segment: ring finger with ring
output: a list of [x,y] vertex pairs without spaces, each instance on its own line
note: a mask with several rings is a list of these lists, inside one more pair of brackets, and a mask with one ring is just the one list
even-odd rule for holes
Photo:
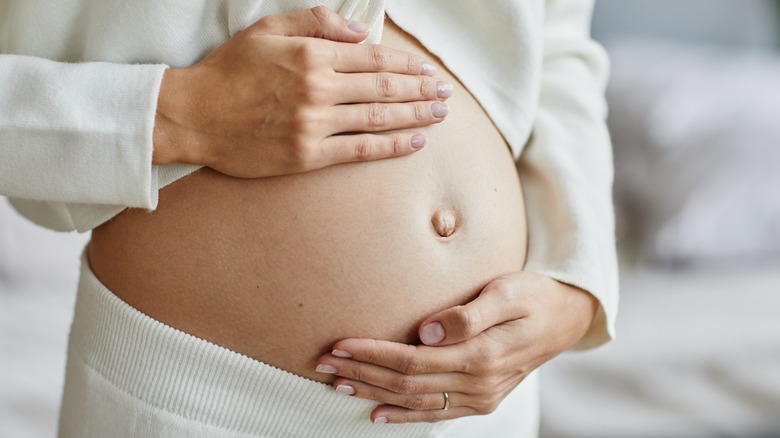
[[333,382],[333,386],[337,392],[348,395],[353,395],[387,404],[393,405],[413,410],[430,410],[447,411],[457,405],[457,400],[462,399],[466,395],[455,392],[444,392],[413,394],[400,394],[368,384],[343,378],[338,378]]

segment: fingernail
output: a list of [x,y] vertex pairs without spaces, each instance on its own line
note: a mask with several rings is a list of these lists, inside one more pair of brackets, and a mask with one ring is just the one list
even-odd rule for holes
[[378,418],[374,419],[373,424],[383,424],[388,423],[388,419],[385,417],[376,417]]
[[445,82],[439,81],[436,86],[437,98],[449,98],[452,94],[454,89],[453,85]]
[[[424,147],[427,141],[427,139],[424,135],[418,134],[416,134],[411,137],[411,145],[412,149],[417,150],[418,150]],[[342,357],[346,357],[344,356],[339,356]]]
[[346,351],[335,349],[330,353],[334,356],[342,358],[352,358],[352,354]]
[[337,370],[334,366],[325,364],[318,364],[315,370],[317,372],[329,374],[334,374],[338,371]]
[[434,76],[437,70],[437,68],[436,67],[432,65],[427,63],[423,63],[421,66],[421,74],[423,75],[430,76]]
[[353,395],[355,394],[355,390],[353,386],[341,384],[336,387],[336,392],[337,392],[348,395]]
[[421,329],[420,336],[422,342],[427,345],[433,345],[438,343],[442,341],[445,337],[445,333],[442,325],[438,322],[434,322],[426,325]]
[[367,24],[362,22],[351,20],[347,20],[347,27],[351,30],[355,32],[361,33],[365,33],[369,31],[371,27]]
[[436,118],[444,118],[448,113],[448,106],[445,104],[440,102],[436,102],[431,105],[431,111],[432,115]]

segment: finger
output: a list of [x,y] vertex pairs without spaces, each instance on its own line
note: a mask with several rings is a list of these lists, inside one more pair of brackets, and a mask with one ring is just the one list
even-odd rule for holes
[[412,103],[371,103],[344,105],[337,105],[330,113],[331,120],[329,122],[336,133],[351,132],[377,132],[426,126],[440,122],[448,115],[448,106],[442,102],[414,102]]
[[372,412],[370,417],[372,422],[376,424],[387,423],[394,424],[427,422],[436,422],[442,420],[448,420],[478,414],[474,408],[464,406],[451,408],[446,411],[442,409],[422,410],[412,410],[390,405],[384,405],[377,408]]
[[419,375],[406,375],[392,369],[367,363],[325,355],[318,360],[317,372],[336,375],[350,380],[363,382],[402,395],[415,395],[440,392],[440,388],[447,388],[454,391],[460,391],[468,385],[465,375],[458,373],[443,373]]
[[[408,395],[400,394],[359,381],[342,378],[337,378],[332,385],[335,390],[340,393],[392,405],[414,410],[441,410],[445,405],[445,400],[443,392],[437,392]],[[448,392],[448,409],[465,405],[468,400],[468,396],[458,392]]]
[[310,37],[321,38],[340,42],[357,43],[365,40],[368,35],[369,26],[356,22],[349,22],[335,12],[323,6],[300,10],[290,13],[263,17],[249,28],[261,34],[288,36]]
[[420,75],[433,76],[437,69],[423,58],[409,53],[376,44],[365,44],[363,45],[340,45],[334,53],[332,67],[335,71],[344,73],[379,72],[387,72],[411,75]]
[[455,344],[471,339],[491,327],[527,316],[522,305],[518,305],[519,298],[516,290],[517,284],[507,279],[499,279],[488,284],[476,299],[464,305],[456,306],[440,312],[430,317],[421,323],[418,336],[425,345],[440,346]]
[[387,341],[359,338],[350,338],[338,342],[334,345],[333,356],[351,359],[362,363],[371,364],[390,369],[407,376],[443,373],[464,373],[474,366],[469,364],[480,361],[480,357],[475,357],[470,347],[464,344],[450,346],[446,348],[422,346],[415,346]]
[[426,145],[427,139],[424,135],[415,133],[395,133],[391,134],[360,134],[331,136],[321,141],[321,167],[348,162],[365,161],[370,161],[403,156],[420,150]]
[[340,101],[335,103],[399,102],[425,101],[442,100],[449,98],[452,94],[454,88],[451,84],[426,76],[412,76],[389,73],[356,73],[339,75],[337,81]]

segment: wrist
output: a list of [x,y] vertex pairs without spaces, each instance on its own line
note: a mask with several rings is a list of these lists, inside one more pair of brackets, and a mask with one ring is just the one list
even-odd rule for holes
[[187,93],[186,76],[186,69],[167,69],[164,73],[158,97],[153,134],[153,157],[152,162],[157,165],[178,163],[189,164],[202,164],[200,157],[196,133],[186,127],[192,125],[187,122],[188,107],[192,106]]
[[560,298],[560,302],[561,307],[560,311],[564,318],[563,320],[568,321],[569,333],[566,349],[579,343],[589,332],[598,311],[599,301],[590,293],[580,288],[554,280],[557,284],[558,288],[561,292]]

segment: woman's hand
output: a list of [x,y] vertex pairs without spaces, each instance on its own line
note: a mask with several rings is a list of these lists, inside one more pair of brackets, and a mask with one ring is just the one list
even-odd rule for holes
[[[585,291],[530,272],[517,272],[499,278],[488,284],[473,302],[442,311],[426,319],[420,326],[419,335],[425,345],[416,346],[369,339],[345,339],[335,344],[332,352],[318,359],[318,371],[338,375],[333,384],[336,391],[384,403],[371,412],[371,421],[396,423],[429,422],[491,412],[530,372],[580,340],[588,330],[597,309],[597,300]],[[443,411],[445,390],[449,399],[448,409]]]
[[261,177],[308,171],[339,163],[406,155],[422,148],[426,140],[424,136],[413,132],[376,133],[425,126],[442,121],[448,110],[442,101],[451,95],[452,87],[431,77],[434,69],[421,58],[377,45],[357,45],[368,36],[366,26],[346,21],[334,12],[321,6],[288,14],[265,17],[233,37],[192,67],[166,70],[159,98],[154,136],[154,164],[177,162],[206,165],[226,174],[238,177]]

